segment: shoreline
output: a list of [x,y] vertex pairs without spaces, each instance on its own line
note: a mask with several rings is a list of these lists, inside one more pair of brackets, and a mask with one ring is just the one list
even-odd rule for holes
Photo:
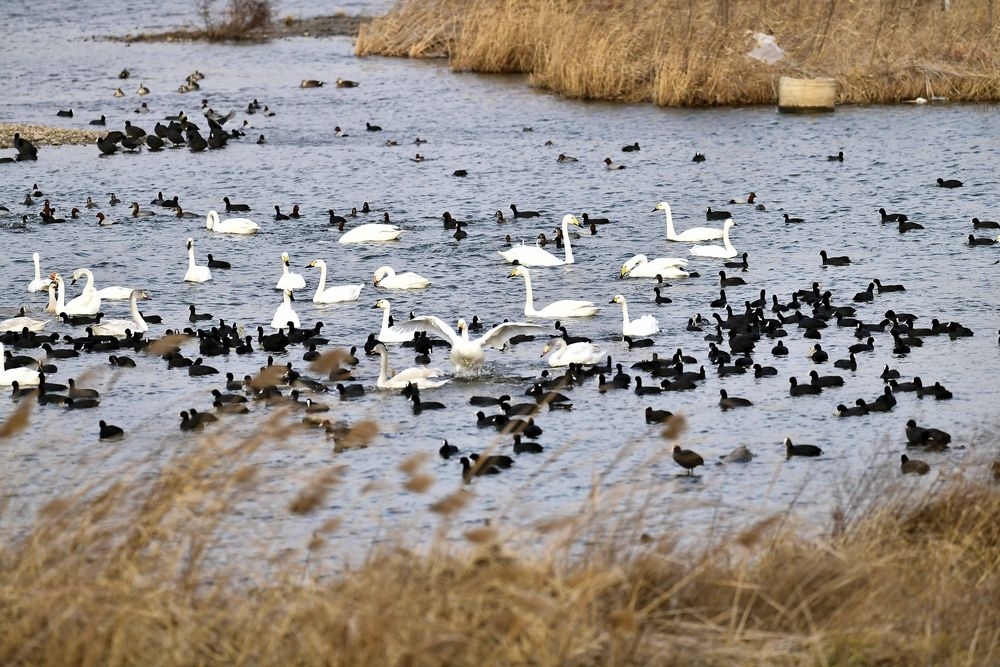
[[219,38],[212,37],[207,30],[200,28],[184,28],[163,32],[104,36],[99,39],[129,43],[140,42],[154,42],[195,41],[218,42],[234,41],[247,42],[260,42],[289,37],[327,37],[344,36],[356,38],[362,25],[370,23],[374,17],[361,15],[336,15],[304,18],[296,18],[291,16],[275,19],[266,29],[250,31],[237,39]]
[[104,132],[80,129],[55,127],[36,123],[12,123],[0,122],[0,149],[13,148],[13,133],[18,133],[24,138],[39,146],[80,145],[95,143],[98,137],[103,136]]

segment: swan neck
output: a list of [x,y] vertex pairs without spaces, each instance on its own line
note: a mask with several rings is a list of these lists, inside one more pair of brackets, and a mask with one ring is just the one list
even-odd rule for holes
[[34,273],[34,279],[37,281],[41,279],[40,272],[40,259],[38,253],[33,253]]
[[382,325],[382,330],[383,332],[387,331],[390,327],[389,318],[390,320],[390,310],[388,307],[383,310]]
[[525,285],[526,293],[525,309],[524,310],[526,316],[534,315],[536,311],[533,305],[533,295],[530,277],[526,272],[523,275]]
[[325,263],[321,263],[323,264],[319,264],[320,272],[320,278],[317,287],[315,295],[316,297],[320,296],[325,289],[326,280],[327,276],[327,269]]
[[672,240],[676,235],[672,221],[672,214],[671,210],[668,205],[668,207],[664,209],[667,231],[667,236],[668,240]]
[[735,253],[736,251],[730,240],[729,233],[729,228],[724,228],[723,233],[723,239],[724,245],[727,251],[731,253]]
[[133,290],[130,296],[130,307],[132,318],[140,330],[144,332],[149,328],[139,311],[137,303],[139,294],[138,290]]
[[564,245],[565,255],[565,264],[572,264],[574,261],[571,245],[571,241],[569,233],[569,227],[568,223],[565,219],[562,223],[562,228]]
[[629,323],[629,317],[628,313],[627,304],[624,298],[621,303],[623,318],[623,325],[627,326]]

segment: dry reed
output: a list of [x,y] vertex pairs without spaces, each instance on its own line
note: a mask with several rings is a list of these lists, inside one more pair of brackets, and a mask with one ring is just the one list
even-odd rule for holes
[[[704,664],[997,664],[1000,655],[1000,486],[961,480],[938,485],[920,497],[884,488],[852,506],[831,530],[793,531],[782,517],[763,520],[730,539],[678,548],[678,534],[648,535],[641,519],[658,501],[644,500],[626,516],[602,493],[599,479],[579,515],[537,523],[542,547],[514,553],[515,534],[501,522],[465,529],[466,548],[444,540],[413,550],[397,544],[372,551],[358,566],[331,573],[319,565],[331,558],[329,538],[350,518],[314,512],[350,472],[346,464],[311,470],[290,506],[273,508],[273,521],[314,521],[311,539],[301,547],[258,556],[254,545],[219,544],[244,521],[237,509],[249,503],[268,503],[255,453],[295,428],[278,413],[242,443],[207,435],[149,469],[115,477],[46,503],[31,526],[15,530],[0,503],[0,664],[193,664],[464,665],[487,664],[588,665]],[[477,491],[474,483],[432,499],[426,457],[414,456],[399,463],[402,488],[449,527]]]
[[[839,103],[885,103],[921,97],[943,96],[954,101],[995,101],[1000,99],[1000,30],[993,0],[954,0],[946,12],[938,0],[880,0],[872,2],[845,2],[841,0],[800,0],[776,3],[765,0],[723,0],[714,3],[691,0],[471,0],[402,0],[387,14],[362,27],[356,45],[356,54],[420,57],[448,57],[454,70],[529,74],[531,83],[571,98],[650,102],[664,106],[724,105],[773,103],[779,76],[837,78]],[[746,56],[755,44],[748,32],[769,32],[785,51],[785,58],[770,66]]]

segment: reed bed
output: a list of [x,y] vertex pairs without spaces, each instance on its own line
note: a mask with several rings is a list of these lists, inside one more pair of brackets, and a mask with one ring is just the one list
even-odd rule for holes
[[[885,103],[939,96],[954,101],[997,101],[1000,97],[1000,11],[991,0],[952,0],[947,11],[940,0],[879,0],[872,2],[847,2],[843,0],[795,0],[787,3],[764,0],[589,0],[402,0],[387,14],[360,28],[355,54],[449,59],[453,70],[528,74],[531,84],[571,98],[653,103],[663,106],[736,105],[774,103],[779,76],[837,78],[839,103]],[[772,66],[746,56],[756,44],[750,33],[770,33],[786,54]]]
[[[12,481],[5,480],[0,516],[0,665],[173,664],[479,665],[484,664],[599,665],[997,664],[1000,654],[1000,489],[977,473],[928,487],[899,482],[874,483],[834,517],[829,528],[795,526],[782,516],[766,519],[734,535],[683,545],[684,527],[657,535],[643,531],[643,518],[677,500],[649,496],[625,514],[600,492],[600,480],[576,517],[540,521],[533,528],[534,549],[517,549],[518,536],[501,522],[459,529],[463,542],[443,538],[409,546],[406,535],[369,552],[357,565],[331,568],[333,537],[349,517],[318,511],[350,472],[348,460],[331,453],[330,464],[309,471],[293,501],[274,509],[273,521],[312,521],[311,538],[301,546],[226,543],[224,537],[246,521],[237,509],[249,503],[273,504],[264,483],[266,457],[255,456],[302,426],[277,413],[244,439],[208,435],[197,437],[138,470],[115,473],[70,492],[52,496],[27,528],[11,517]],[[476,493],[476,482],[433,495],[425,459],[417,455],[398,464],[401,489],[438,516],[445,536]],[[332,429],[348,448],[368,445],[379,425],[362,422]],[[26,400],[0,430],[0,443],[28,426],[32,411]]]

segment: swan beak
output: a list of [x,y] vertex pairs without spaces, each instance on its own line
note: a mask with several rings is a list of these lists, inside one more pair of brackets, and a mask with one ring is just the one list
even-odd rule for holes
[[628,272],[628,270],[624,265],[620,271],[619,279],[620,278],[621,279],[625,277]]
[[379,285],[379,281],[377,279],[373,279],[373,286],[377,286]]
[[655,212],[660,209],[656,208],[653,208],[651,212]]

